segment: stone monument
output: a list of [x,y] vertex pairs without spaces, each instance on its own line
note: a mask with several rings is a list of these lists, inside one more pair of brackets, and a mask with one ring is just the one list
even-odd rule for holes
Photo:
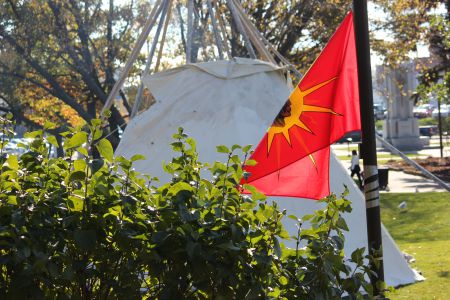
[[387,103],[387,116],[383,125],[383,137],[395,147],[401,150],[418,150],[429,144],[429,140],[420,138],[419,131],[418,121],[413,115],[413,101],[411,97],[418,84],[417,73],[414,62],[402,63],[396,70],[386,66],[377,66],[377,76],[379,91],[384,97]]

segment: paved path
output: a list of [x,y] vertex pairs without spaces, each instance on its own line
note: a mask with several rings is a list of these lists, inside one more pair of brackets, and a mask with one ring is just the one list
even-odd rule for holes
[[[427,192],[448,192],[442,188],[431,180],[421,176],[407,174],[403,172],[389,170],[388,177],[388,191],[382,191],[382,193],[388,192],[393,193],[404,193]],[[430,156],[439,157],[440,153],[440,149],[426,149],[415,152],[422,157]],[[346,156],[348,152],[347,144],[332,145],[334,153],[339,156]],[[350,160],[341,160],[344,166],[348,169],[350,165]],[[383,149],[378,149],[377,153],[383,154],[384,153],[389,154]],[[450,153],[450,147],[446,147],[444,150],[444,154]],[[355,147],[357,144],[350,144],[350,147]]]
[[394,171],[390,170],[388,174],[388,182],[389,192],[394,193],[403,193],[426,192],[448,192],[442,188],[433,181],[423,177],[415,175],[407,174],[403,172],[399,171]]

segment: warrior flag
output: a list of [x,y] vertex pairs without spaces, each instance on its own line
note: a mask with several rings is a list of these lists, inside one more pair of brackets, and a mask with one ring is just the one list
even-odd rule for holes
[[350,12],[334,34],[319,56],[294,90],[250,158],[258,163],[254,166],[246,165],[245,170],[249,175],[241,183],[250,184],[266,195],[310,198],[319,199],[329,195],[329,165],[330,145],[349,132],[361,129],[360,118],[356,51],[353,24],[353,16]]

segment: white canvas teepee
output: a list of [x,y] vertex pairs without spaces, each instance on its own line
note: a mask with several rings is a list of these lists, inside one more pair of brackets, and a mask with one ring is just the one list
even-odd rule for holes
[[[189,135],[197,140],[197,146],[201,161],[211,162],[224,159],[223,155],[216,153],[216,145],[251,144],[256,145],[289,95],[291,87],[287,84],[283,69],[262,61],[247,59],[235,59],[231,61],[223,61],[188,65],[146,77],[143,80],[156,99],[156,103],[148,110],[131,120],[115,154],[130,157],[135,154],[144,154],[148,160],[138,162],[136,170],[156,176],[163,181],[167,179],[162,170],[161,164],[163,160],[169,161],[173,157],[169,144],[178,127],[182,126]],[[352,202],[353,212],[345,216],[350,230],[346,235],[345,253],[350,254],[356,247],[367,247],[367,241],[365,207],[363,195],[355,185],[340,162],[332,154],[330,170],[331,191],[337,194],[342,193],[345,183],[350,189],[349,198]],[[383,241],[385,276],[387,284],[394,286],[412,283],[423,278],[408,266],[397,246],[383,226]],[[276,198],[277,203],[291,214],[302,216],[320,208],[321,204],[313,200],[290,198]],[[295,225],[286,220],[286,229],[293,235],[296,231]]]

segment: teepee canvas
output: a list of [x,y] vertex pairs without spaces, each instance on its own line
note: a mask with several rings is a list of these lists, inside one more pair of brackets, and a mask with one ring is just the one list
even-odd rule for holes
[[[200,161],[211,162],[226,159],[223,155],[216,153],[216,145],[251,144],[256,145],[267,129],[292,89],[287,82],[284,69],[262,61],[250,59],[232,59],[234,60],[192,64],[144,77],[143,81],[157,101],[151,108],[132,119],[124,133],[116,154],[128,157],[138,153],[146,156],[147,160],[137,162],[135,167],[139,171],[159,177],[163,182],[168,179],[162,170],[162,161],[168,161],[174,156],[169,145],[172,141],[172,135],[181,125],[191,137],[196,138]],[[346,235],[345,253],[349,255],[357,247],[367,247],[366,221],[364,197],[355,185],[342,165],[335,156],[331,154],[330,163],[330,188],[333,193],[340,194],[346,185],[350,188],[349,198],[352,202],[353,211],[345,216],[350,230]],[[383,227],[383,243],[385,279],[388,285],[396,286],[412,283],[423,278],[410,268],[387,231]],[[275,201],[290,214],[301,216],[321,208],[321,203],[307,199],[275,197]],[[295,225],[287,220],[285,224],[288,231],[293,235],[296,231]]]

